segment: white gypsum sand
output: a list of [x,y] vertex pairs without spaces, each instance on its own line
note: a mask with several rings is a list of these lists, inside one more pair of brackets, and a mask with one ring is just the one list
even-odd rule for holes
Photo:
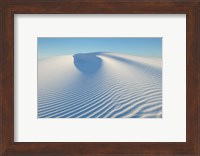
[[38,117],[41,118],[162,118],[162,59],[160,58],[141,57],[132,55],[116,53],[100,52],[96,52],[94,53],[80,54],[56,57],[38,60]]

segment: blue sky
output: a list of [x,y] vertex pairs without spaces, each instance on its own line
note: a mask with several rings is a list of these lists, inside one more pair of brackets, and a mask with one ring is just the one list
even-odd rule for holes
[[158,57],[162,57],[162,38],[44,38],[40,37],[39,39],[38,37],[38,59],[52,57],[62,55],[67,55],[80,53],[99,52],[112,52],[125,53],[135,55],[143,56]]

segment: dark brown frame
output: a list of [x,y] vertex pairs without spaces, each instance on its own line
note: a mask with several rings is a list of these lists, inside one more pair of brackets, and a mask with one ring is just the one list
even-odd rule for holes
[[[82,155],[86,156],[93,155],[119,155],[152,156],[157,155],[172,156],[200,156],[200,103],[200,85],[199,81],[200,71],[200,21],[200,0],[119,0],[54,0],[0,0],[0,72],[0,142],[0,155],[5,156],[37,156],[35,155],[47,156]],[[106,14],[162,14],[187,14],[187,63],[186,68],[187,72],[186,79],[186,95],[187,115],[186,143],[173,142],[167,143],[145,143],[147,142],[139,143],[134,142],[132,143],[73,143],[68,142],[64,143],[15,143],[14,140],[14,14],[27,14],[33,14],[37,13],[42,14],[58,14],[62,13],[71,14]]]

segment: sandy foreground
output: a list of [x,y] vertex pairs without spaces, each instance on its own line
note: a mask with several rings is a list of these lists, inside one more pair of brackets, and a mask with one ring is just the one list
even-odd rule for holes
[[38,117],[41,118],[162,118],[162,58],[157,58],[141,57],[125,54],[102,52],[93,53],[70,55],[38,60]]

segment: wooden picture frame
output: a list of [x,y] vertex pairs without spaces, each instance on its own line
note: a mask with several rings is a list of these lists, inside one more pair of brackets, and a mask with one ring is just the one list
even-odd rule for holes
[[[130,0],[77,0],[72,1],[66,0],[60,0],[56,1],[50,0],[0,0],[0,7],[0,68],[1,66],[0,74],[0,116],[0,155],[5,156],[20,156],[53,155],[59,156],[70,155],[120,155],[144,155],[148,156],[153,155],[178,156],[196,156],[200,155],[200,120],[199,116],[200,112],[200,93],[199,95],[200,87],[199,81],[200,73],[200,4],[200,0],[170,0],[166,1],[162,0],[140,0],[142,1]],[[187,116],[186,123],[187,127],[186,132],[186,142],[150,142],[152,143],[146,142],[128,142],[124,143],[116,142],[115,143],[109,142],[94,142],[96,143],[84,142],[46,143],[26,143],[14,142],[14,14],[186,14],[187,26],[186,40],[187,38],[186,58],[187,56],[186,75],[186,106],[187,110],[186,115]]]

